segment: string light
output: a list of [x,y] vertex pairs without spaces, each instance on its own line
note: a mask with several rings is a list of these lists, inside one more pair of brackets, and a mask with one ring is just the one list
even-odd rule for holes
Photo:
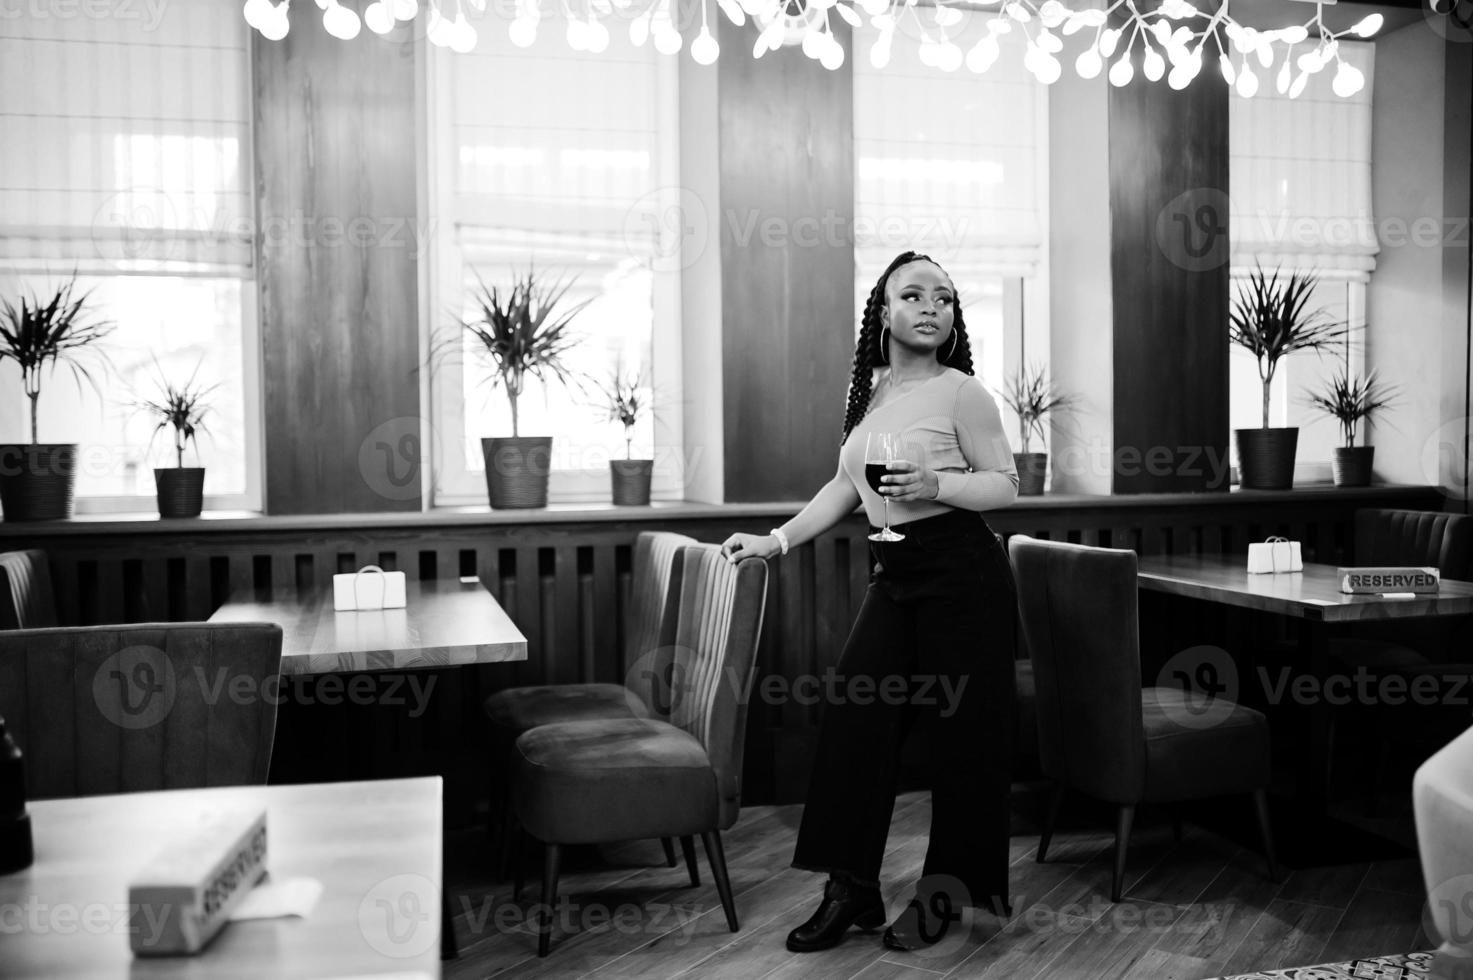
[[[1215,11],[1198,10],[1189,0],[1167,0],[1144,12],[1131,0],[1113,0],[1107,8],[1071,9],[1058,0],[936,0],[927,24],[918,15],[918,0],[710,0],[737,27],[751,19],[760,29],[751,53],[756,58],[790,44],[832,71],[844,65],[845,50],[834,33],[834,17],[857,29],[867,21],[879,34],[868,52],[870,64],[882,69],[890,62],[898,26],[913,24],[919,33],[920,62],[939,71],[985,73],[1001,55],[1000,37],[1016,30],[1023,34],[1025,67],[1044,85],[1058,81],[1067,62],[1081,78],[1092,79],[1105,72],[1111,85],[1126,86],[1135,78],[1137,61],[1146,80],[1182,90],[1201,74],[1204,60],[1215,54],[1224,81],[1244,99],[1259,90],[1258,70],[1268,74],[1279,93],[1298,98],[1314,75],[1333,66],[1332,91],[1348,99],[1364,88],[1364,74],[1340,56],[1339,39],[1373,37],[1384,23],[1381,13],[1371,14],[1344,31],[1332,32],[1324,23],[1322,1],[1306,23],[1268,31],[1245,26],[1231,17],[1227,0]],[[566,39],[573,50],[597,53],[606,50],[610,36],[603,18],[628,19],[630,42],[638,47],[650,41],[661,54],[676,55],[685,43],[672,17],[671,0],[591,0],[575,11],[558,0],[566,21]],[[459,0],[429,0],[427,37],[431,43],[463,53],[473,50],[478,39]],[[247,23],[271,41],[286,37],[291,0],[247,0],[242,11]],[[372,0],[361,21],[381,36],[420,15],[420,0]],[[542,17],[537,0],[516,0],[516,15],[507,27],[510,41],[521,48],[534,45]],[[359,16],[336,0],[314,0],[323,12],[323,25],[334,36],[349,41],[360,32]],[[701,30],[689,46],[691,57],[702,66],[714,63],[721,52],[708,21],[707,0],[701,0]],[[987,17],[984,35],[966,53],[955,43],[967,13]],[[1083,48],[1066,55],[1062,36],[1085,38]],[[486,0],[467,0],[476,11],[484,11]]]

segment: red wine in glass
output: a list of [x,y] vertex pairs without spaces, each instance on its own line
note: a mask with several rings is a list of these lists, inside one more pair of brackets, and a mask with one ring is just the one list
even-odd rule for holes
[[[881,493],[881,478],[887,473],[889,464],[904,459],[903,445],[900,432],[873,432],[867,436],[865,460],[865,475],[867,483],[877,493]],[[905,536],[889,528],[889,497],[881,494],[885,509],[884,528],[868,536],[870,541],[889,542],[904,540]]]

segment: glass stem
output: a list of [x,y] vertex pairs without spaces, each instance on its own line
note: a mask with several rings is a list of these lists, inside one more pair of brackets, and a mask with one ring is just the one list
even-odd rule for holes
[[883,498],[884,511],[885,515],[885,528],[888,532],[889,526],[889,516],[888,512],[889,500],[888,496]]

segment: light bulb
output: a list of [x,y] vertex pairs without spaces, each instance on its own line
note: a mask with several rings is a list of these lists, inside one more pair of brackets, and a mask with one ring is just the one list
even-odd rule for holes
[[743,26],[746,20],[746,16],[740,5],[729,0],[717,0],[719,8],[725,13],[728,19],[736,26]]
[[380,36],[389,34],[395,25],[395,19],[392,11],[383,0],[377,0],[365,9],[363,16],[364,22],[369,29]]
[[418,0],[393,0],[392,5],[394,16],[397,21],[413,21],[419,12]]
[[247,0],[243,7],[242,13],[247,24],[259,32],[273,13],[273,9],[269,0]]
[[[520,48],[530,48],[536,41],[538,19],[519,16],[508,27],[508,39],[516,46]],[[641,23],[645,20],[641,18],[636,21]]]
[[940,45],[935,41],[928,39],[920,44],[917,51],[918,58],[923,65],[934,68],[939,67],[939,53]]
[[1059,53],[1063,48],[1063,42],[1055,35],[1047,30],[1042,30],[1035,39],[1035,44],[1044,52],[1051,54]]
[[575,17],[568,20],[565,31],[566,42],[572,51],[585,51],[587,46],[585,42],[586,32],[586,24]]
[[1286,94],[1292,77],[1290,63],[1287,57],[1277,75],[1275,88],[1280,95]]
[[437,8],[431,7],[426,37],[430,42],[438,47],[450,47],[454,40],[453,22],[442,16]]
[[1225,82],[1230,86],[1234,85],[1236,80],[1236,72],[1232,63],[1231,57],[1224,52],[1219,58],[1219,66]]
[[1145,52],[1143,62],[1143,72],[1149,81],[1155,82],[1161,79],[1165,71],[1165,62],[1161,55],[1153,48],[1148,48]]
[[1003,10],[1008,16],[1020,23],[1026,23],[1030,22],[1032,18],[1031,14],[1025,6],[1016,0],[1015,0],[1004,5]]
[[1098,76],[1102,69],[1103,62],[1096,48],[1091,47],[1084,50],[1077,58],[1075,64],[1076,73],[1083,79],[1092,79]]
[[874,17],[885,14],[888,10],[890,5],[889,0],[860,0],[860,5],[867,15]]
[[1289,97],[1296,100],[1303,92],[1307,84],[1309,77],[1309,73],[1305,72],[1301,72],[1295,79],[1289,90]]
[[1259,84],[1256,76],[1245,62],[1237,77],[1236,88],[1239,95],[1244,98],[1251,98],[1258,92]]
[[1307,29],[1302,25],[1297,25],[1287,28],[1285,28],[1277,32],[1279,39],[1291,45],[1295,45],[1301,43],[1307,39],[1308,35]]
[[1319,70],[1322,65],[1320,51],[1314,50],[1301,55],[1297,60],[1297,66],[1301,73],[1313,73]]
[[657,30],[654,34],[654,44],[657,51],[662,54],[669,55],[675,55],[681,50],[683,42],[680,34],[672,28],[667,26],[664,30]]
[[1382,26],[1384,19],[1380,13],[1374,13],[1357,22],[1350,30],[1359,37],[1368,38],[1375,34]]
[[478,38],[477,33],[461,13],[457,15],[451,34],[450,48],[457,53],[468,54],[475,49]]
[[1101,55],[1105,58],[1113,56],[1118,44],[1120,32],[1114,28],[1103,31],[1100,37],[1098,46]]
[[342,40],[351,40],[357,36],[361,29],[361,22],[357,14],[335,2],[331,2],[325,12],[323,18],[324,26],[330,35]]
[[1340,61],[1335,76],[1332,82],[1332,88],[1335,94],[1343,98],[1348,98],[1358,93],[1364,87],[1364,75],[1358,68],[1345,61]]
[[1200,71],[1201,61],[1200,56],[1194,57],[1188,57],[1177,64],[1172,70],[1168,78],[1168,83],[1175,91],[1185,89]]
[[989,34],[977,42],[968,54],[966,61],[967,67],[975,73],[984,73],[995,63],[1000,53],[1000,47],[994,36]]
[[1057,0],[1046,0],[1039,11],[1040,19],[1047,28],[1057,27],[1068,15],[1067,9]]
[[828,70],[838,70],[843,64],[845,55],[841,44],[829,36],[829,42],[821,53],[819,60],[821,65]]
[[1111,84],[1117,87],[1123,87],[1131,81],[1134,73],[1134,69],[1128,52],[1117,60],[1110,70],[1108,77]]
[[639,16],[630,21],[629,32],[630,43],[636,47],[641,47],[649,38],[649,17]]
[[715,63],[719,55],[719,46],[708,28],[703,25],[696,39],[691,43],[690,52],[692,59],[699,64],[708,66]]
[[964,56],[960,48],[952,42],[946,41],[940,48],[937,54],[936,67],[948,72],[956,71],[964,63]]
[[823,52],[823,34],[815,30],[810,30],[805,32],[801,42],[801,49],[804,55],[814,60],[818,60]]
[[289,31],[289,22],[287,13],[284,7],[277,8],[273,16],[263,22],[260,32],[265,39],[273,41],[279,41],[286,37]]
[[1041,52],[1035,60],[1033,68],[1033,73],[1036,79],[1046,85],[1050,85],[1058,81],[1062,73],[1062,67],[1059,61],[1052,55],[1046,52]]
[[[1272,66],[1274,53],[1272,41],[1265,37],[1261,37],[1255,50],[1256,56],[1262,68],[1267,69]],[[1288,56],[1286,52],[1286,61]]]
[[891,39],[892,35],[888,33],[882,33],[870,50],[870,64],[876,69],[883,69],[889,64],[891,53]]
[[609,46],[610,38],[609,31],[601,21],[591,19],[588,23],[588,32],[586,38],[587,48],[591,53],[598,54],[605,52]]

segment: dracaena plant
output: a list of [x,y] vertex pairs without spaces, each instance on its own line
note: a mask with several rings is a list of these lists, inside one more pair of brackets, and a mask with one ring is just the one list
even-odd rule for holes
[[460,344],[468,340],[473,354],[493,368],[488,383],[505,387],[511,408],[513,436],[520,436],[518,403],[529,375],[546,382],[552,379],[577,387],[580,381],[565,361],[578,340],[571,330],[571,321],[592,301],[564,304],[565,295],[576,280],[559,276],[546,279],[530,268],[525,274],[513,274],[509,287],[486,284],[479,276],[471,298],[476,308],[475,316],[461,322],[459,336],[450,337],[439,346],[438,353],[452,356],[463,349]]
[[1240,283],[1229,314],[1229,340],[1255,355],[1262,387],[1262,428],[1269,428],[1271,385],[1281,358],[1303,350],[1332,351],[1342,348],[1347,334],[1346,325],[1333,319],[1322,309],[1308,309],[1309,300],[1319,280],[1313,271],[1292,271],[1281,281],[1279,268],[1269,275],[1257,264],[1245,283]]
[[652,394],[643,371],[628,371],[621,364],[611,371],[607,381],[593,381],[599,396],[598,404],[610,421],[620,421],[625,428],[626,459],[632,458],[632,444],[634,428],[642,414],[650,408],[652,401]]
[[192,442],[198,455],[197,434],[207,431],[203,421],[210,408],[207,399],[218,385],[201,385],[196,381],[199,369],[199,365],[184,384],[176,386],[164,376],[160,368],[157,384],[159,393],[157,397],[141,401],[138,406],[152,415],[156,422],[153,432],[155,439],[162,430],[172,428],[177,467],[183,468],[185,447]]
[[43,375],[52,372],[58,364],[66,364],[79,388],[83,379],[99,391],[86,359],[90,353],[104,369],[109,365],[105,352],[94,346],[114,329],[114,323],[94,317],[88,304],[90,293],[76,294],[76,279],[74,275],[47,298],[34,294],[20,297],[18,304],[6,299],[0,300],[0,363],[12,359],[20,369],[23,390],[29,402],[31,444],[38,443],[38,405]]
[[1375,413],[1391,404],[1395,399],[1397,392],[1383,384],[1373,370],[1363,378],[1352,378],[1347,370],[1343,369],[1336,375],[1323,383],[1322,388],[1308,393],[1307,402],[1311,407],[1338,420],[1345,447],[1353,447],[1358,423],[1363,420],[1369,420]]
[[1020,430],[1021,453],[1030,452],[1030,436],[1035,432],[1042,442],[1044,437],[1042,422],[1050,413],[1068,410],[1073,405],[1073,397],[1061,392],[1048,380],[1046,370],[1040,366],[1029,368],[1021,365],[1008,381],[1003,394],[1004,401],[1018,417]]

